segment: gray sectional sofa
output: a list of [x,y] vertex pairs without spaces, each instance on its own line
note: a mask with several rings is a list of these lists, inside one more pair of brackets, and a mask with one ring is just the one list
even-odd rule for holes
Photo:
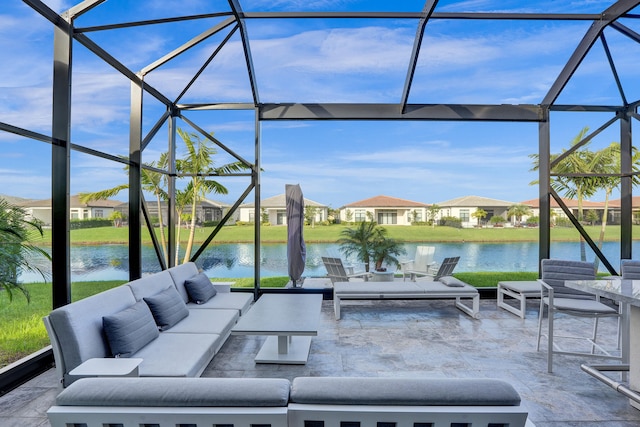
[[292,380],[268,378],[88,378],[79,380],[63,391],[56,399],[56,405],[49,409],[48,416],[52,427],[62,427],[85,424],[89,426],[118,425],[125,427],[137,427],[141,425],[173,426],[177,425],[208,426],[216,425],[290,427],[351,425],[380,425],[479,426],[535,427],[527,418],[527,413],[516,390],[504,381],[492,379],[381,378],[335,377],[299,377]]
[[[196,377],[200,375],[230,335],[231,329],[241,315],[248,310],[253,300],[253,295],[249,293],[230,292],[230,284],[212,284],[206,276],[200,275],[195,263],[186,263],[158,273],[153,274],[56,309],[43,319],[52,345],[58,377],[63,388],[79,378],[69,373],[88,359],[120,357],[142,358],[138,371],[140,377]],[[193,301],[189,294],[202,289],[207,293],[208,300]]]

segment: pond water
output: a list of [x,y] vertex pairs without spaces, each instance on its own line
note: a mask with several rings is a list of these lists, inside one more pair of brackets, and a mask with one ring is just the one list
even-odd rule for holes
[[[435,247],[435,261],[450,256],[460,256],[460,261],[455,272],[486,271],[537,271],[538,246],[537,242],[520,242],[518,243],[412,243],[404,244],[408,254],[402,259],[411,259],[417,246],[426,244]],[[73,281],[128,280],[128,245],[100,245],[96,246],[71,246],[71,273]],[[254,244],[218,244],[206,251],[197,262],[209,277],[228,278],[252,277],[254,266]],[[285,244],[263,244],[261,248],[260,261],[262,277],[287,276],[287,253]],[[308,243],[306,265],[303,275],[308,278],[327,275],[321,259],[322,255],[346,258],[341,253],[337,244],[321,243]],[[551,258],[580,260],[579,244],[575,242],[551,243]],[[160,271],[153,248],[146,245],[143,249],[143,273],[147,274]],[[619,244],[615,242],[605,242],[603,248],[604,253],[615,268],[619,265]],[[43,281],[37,274],[28,273],[21,276],[23,282]],[[633,242],[633,253],[640,251],[640,242]],[[594,258],[593,254],[587,246],[587,257],[591,262]],[[358,265],[355,260],[346,261]],[[50,268],[45,262],[42,267]],[[601,265],[599,271],[605,271]]]

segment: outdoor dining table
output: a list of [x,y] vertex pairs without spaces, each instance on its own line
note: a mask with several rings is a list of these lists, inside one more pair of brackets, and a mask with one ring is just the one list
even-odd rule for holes
[[[637,409],[640,409],[640,362],[640,280],[624,280],[616,278],[603,280],[565,281],[565,286],[615,301],[620,304],[621,320],[621,350],[622,362],[618,365],[582,365],[582,369],[630,398],[630,404]],[[600,372],[602,371],[613,371],[628,372],[628,387],[615,381]]]

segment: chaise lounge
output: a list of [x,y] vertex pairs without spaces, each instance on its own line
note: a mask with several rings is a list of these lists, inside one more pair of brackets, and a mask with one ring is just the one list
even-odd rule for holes
[[[454,299],[456,307],[474,319],[478,317],[479,311],[479,294],[476,288],[451,276],[444,276],[435,281],[419,280],[415,282],[339,282],[334,284],[334,312],[336,321],[341,318],[341,300],[371,300],[394,299]],[[471,305],[465,305],[462,300],[471,299]]]

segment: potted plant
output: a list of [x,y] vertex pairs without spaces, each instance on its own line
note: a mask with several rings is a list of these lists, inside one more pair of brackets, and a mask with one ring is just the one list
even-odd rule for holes
[[382,267],[383,263],[399,265],[399,260],[395,257],[406,253],[401,241],[387,237],[387,230],[383,227],[379,226],[374,222],[368,221],[366,222],[360,222],[356,228],[346,228],[341,233],[341,237],[338,241],[341,251],[347,256],[354,256],[365,264],[365,271],[370,272],[370,263],[374,261],[374,267],[378,272]]
[[402,245],[401,241],[392,238],[386,237],[386,229],[379,227],[380,232],[374,241],[372,257],[375,263],[375,271],[386,271],[386,269],[381,266],[385,264],[389,265],[394,264],[398,268],[400,268],[400,263],[397,256],[406,254],[406,250]]

